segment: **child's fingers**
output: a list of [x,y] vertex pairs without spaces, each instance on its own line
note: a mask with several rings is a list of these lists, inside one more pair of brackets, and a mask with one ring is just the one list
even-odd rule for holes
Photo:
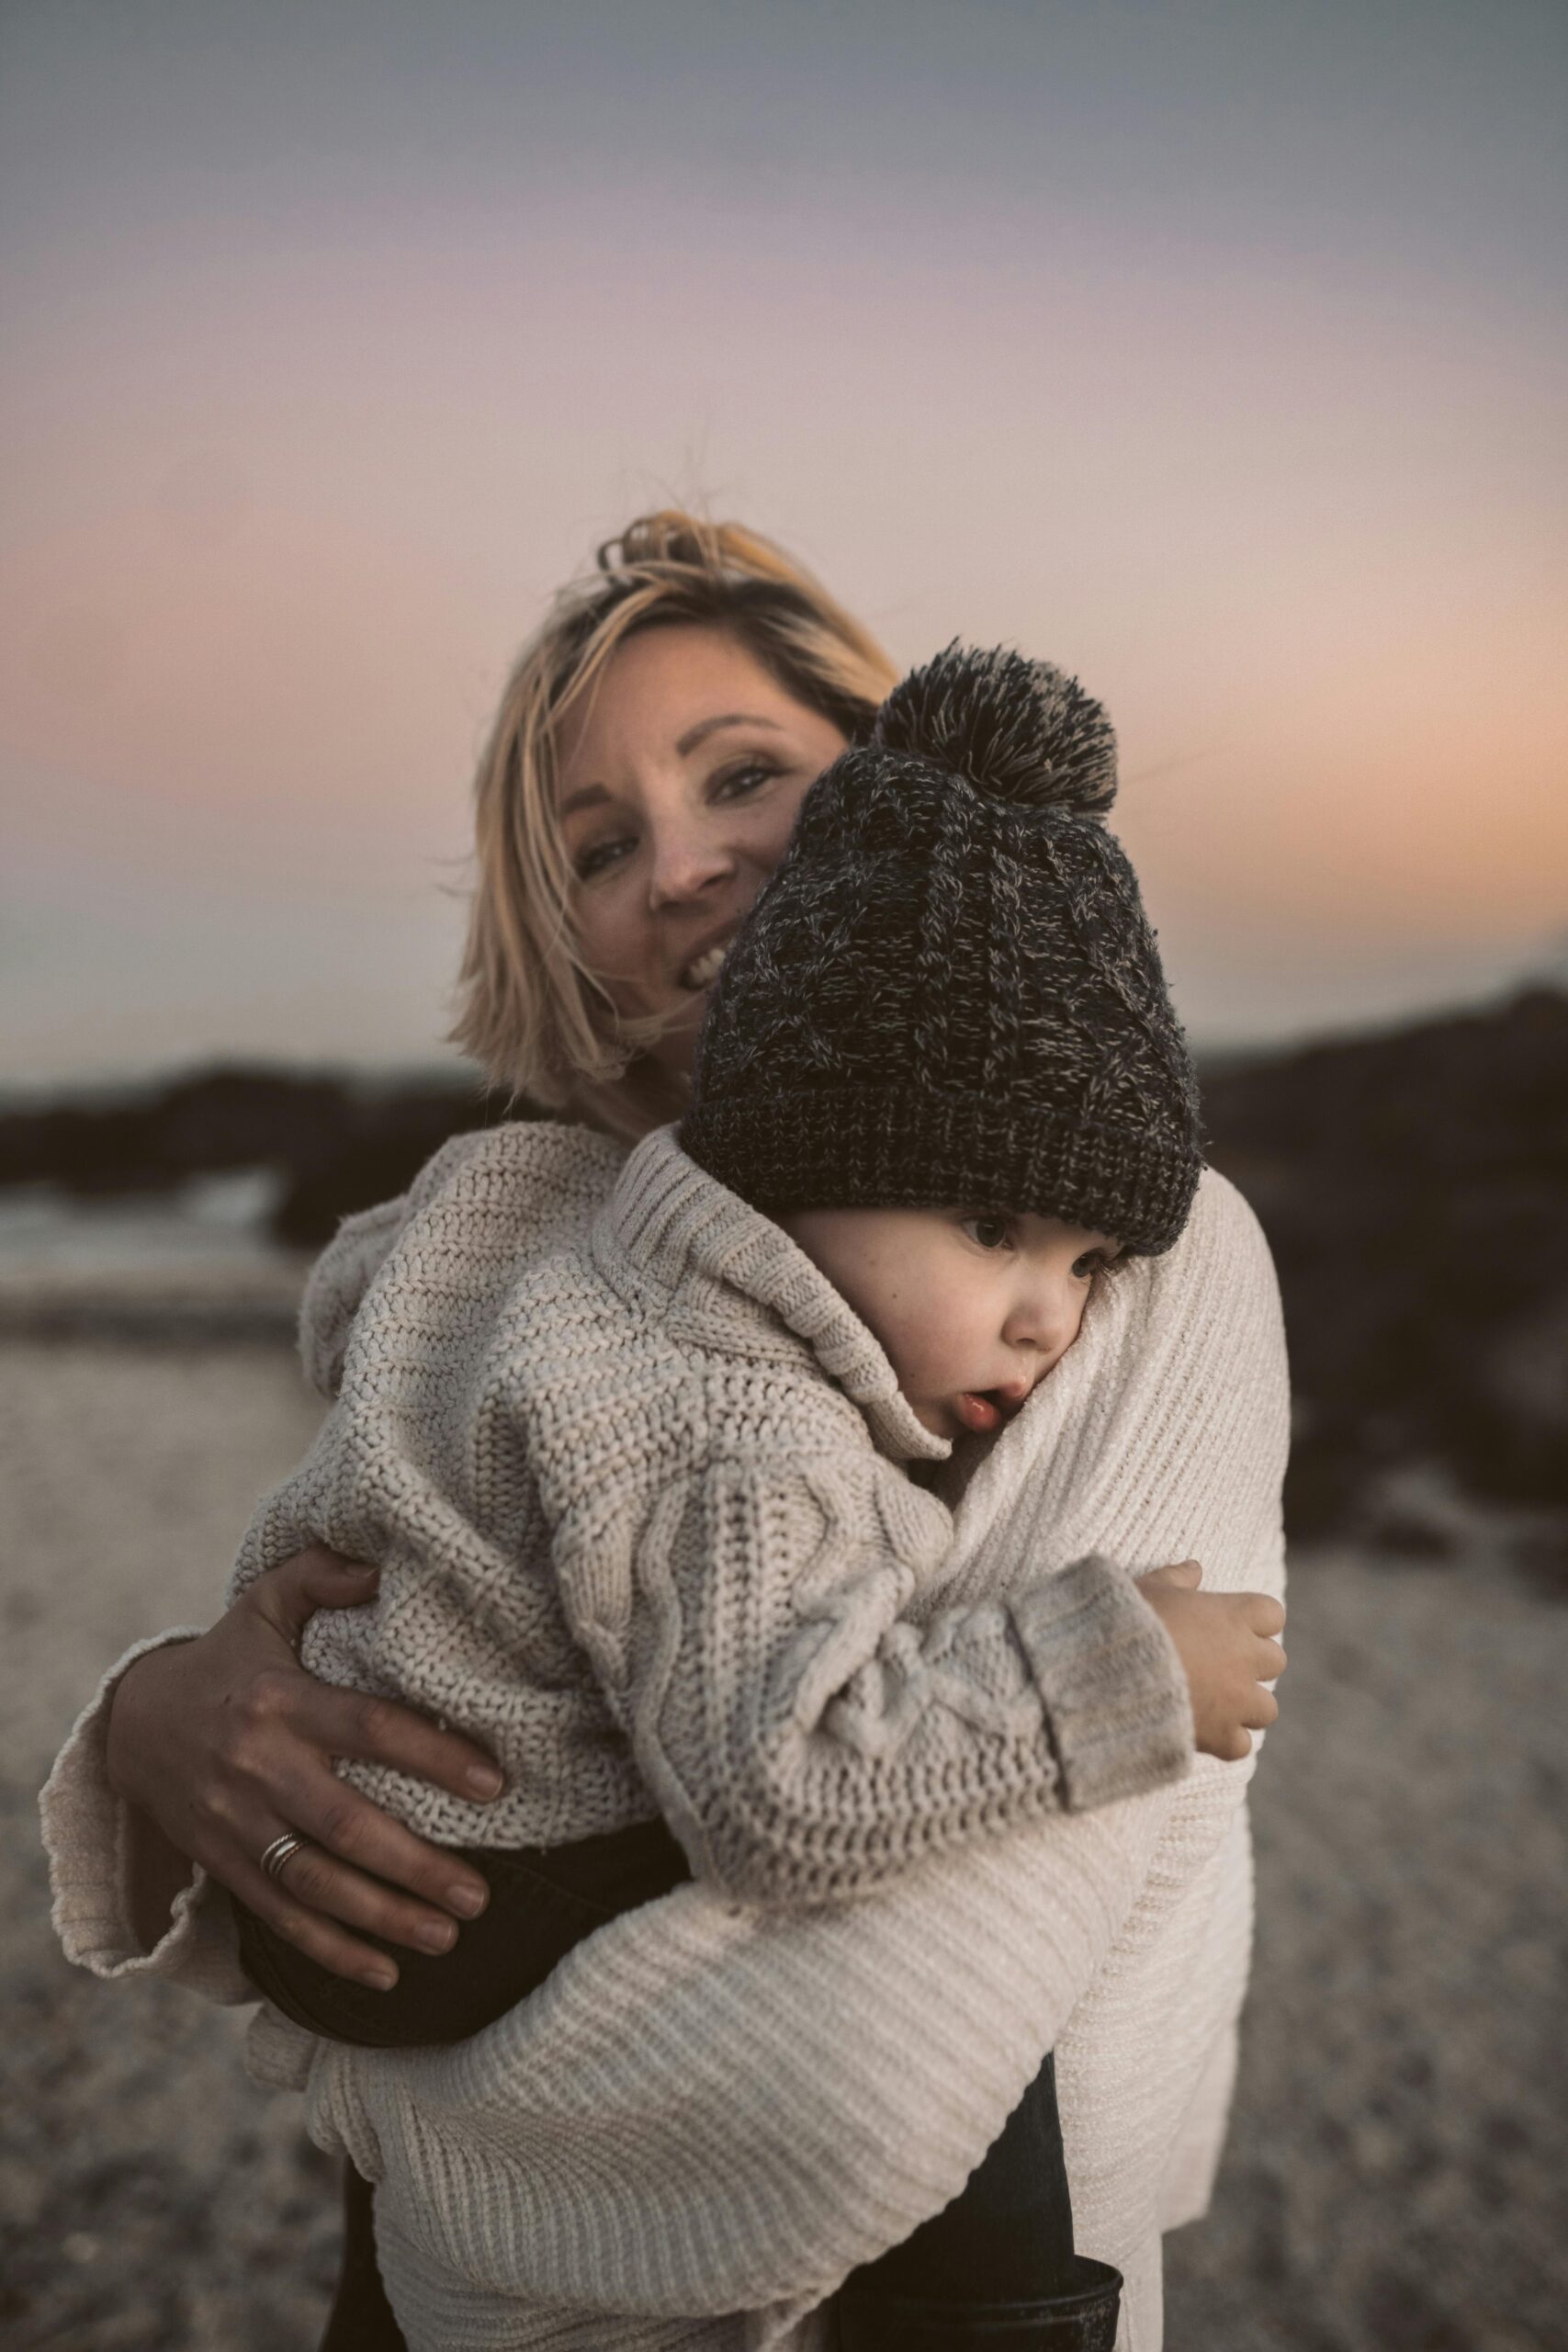
[[1248,1593],[1241,1597],[1246,1603],[1247,1621],[1253,1632],[1262,1636],[1276,1637],[1281,1634],[1286,1623],[1286,1612],[1281,1603],[1271,1596],[1258,1593]]
[[1193,1589],[1201,1584],[1202,1572],[1201,1564],[1193,1559],[1180,1563],[1159,1567],[1145,1572],[1136,1580],[1141,1584],[1168,1589]]
[[1262,1682],[1273,1682],[1285,1671],[1288,1661],[1282,1645],[1277,1640],[1262,1639],[1256,1642],[1253,1668],[1257,1679]]
[[1243,1720],[1248,1728],[1259,1730],[1268,1728],[1278,1719],[1279,1712],[1278,1702],[1270,1691],[1258,1685],[1255,1689]]

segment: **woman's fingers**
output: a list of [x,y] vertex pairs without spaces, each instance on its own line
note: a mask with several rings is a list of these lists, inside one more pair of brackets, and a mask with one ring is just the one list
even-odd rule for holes
[[305,1956],[336,1974],[378,1990],[389,1990],[398,1981],[397,1964],[389,1956],[359,1940],[321,1912],[307,1905],[291,1889],[291,1882],[306,1857],[297,1854],[285,1864],[280,1879],[270,1879],[252,1862],[231,1864],[224,1881],[254,1915]]
[[414,1904],[341,1860],[309,1838],[303,1846],[288,1859],[275,1882],[291,1909],[310,1913],[313,1919],[355,1929],[392,1943],[431,1953],[449,1951],[459,1934],[456,1921],[445,1912]]
[[[334,1973],[384,1989],[396,1982],[396,1968],[387,1955],[360,1941],[326,1916],[309,1911],[288,1882],[300,1856],[285,1863],[281,1879],[269,1878],[260,1868],[260,1858],[286,1826],[268,1807],[241,1806],[231,1813],[227,1805],[194,1807],[180,1827],[179,1849],[306,1955]],[[379,1908],[373,1904],[364,1905],[358,1924],[378,1933]]]
[[378,1579],[378,1570],[367,1564],[354,1562],[324,1545],[313,1544],[255,1579],[237,1604],[257,1614],[297,1651],[306,1623],[318,1608],[358,1607],[375,1595]]
[[282,1795],[272,1796],[287,1812],[289,1826],[310,1841],[333,1866],[324,1872],[289,1864],[290,1885],[298,1900],[311,1902],[346,1923],[426,1951],[446,1948],[436,1933],[451,1926],[447,1914],[470,1919],[485,1907],[489,1891],[483,1877],[468,1864],[423,1839],[331,1771],[323,1770],[295,1780]]
[[1287,1661],[1283,1646],[1275,1639],[1261,1639],[1257,1642],[1254,1668],[1257,1679],[1261,1682],[1274,1682],[1285,1671]]
[[[385,1978],[384,1956],[341,1932],[355,1929],[428,1953],[449,1951],[458,1931],[452,1912],[469,1918],[483,1908],[489,1891],[481,1876],[391,1821],[322,1765],[269,1784],[265,1798],[236,1795],[191,1824],[186,1844],[194,1859],[301,1951],[327,1966],[373,1984]],[[285,1828],[306,1841],[271,1878],[260,1871],[261,1857]],[[331,1850],[336,1838],[373,1857],[378,1870],[357,1868]],[[380,1868],[394,1870],[417,1887],[382,1883]]]
[[446,1731],[399,1702],[340,1690],[307,1678],[304,1689],[289,1688],[289,1708],[295,1729],[330,1754],[383,1765],[412,1778],[437,1784],[468,1802],[489,1802],[502,1793],[503,1776],[482,1748],[460,1735]]
[[[498,1793],[502,1777],[483,1750],[400,1706],[328,1688],[302,1670],[294,1653],[301,1628],[317,1606],[361,1604],[377,1582],[319,1546],[260,1577],[204,1636],[149,1652],[128,1668],[110,1701],[105,1761],[113,1790],[147,1822],[152,1840],[197,1863],[322,1966],[367,1983],[385,1973],[385,1957],[355,1939],[354,1928],[425,1951],[451,1930],[444,1912],[469,1918],[483,1908],[488,1891],[480,1874],[415,1837],[340,1781],[332,1768],[336,1756],[362,1757],[480,1803]],[[326,1849],[327,1863],[291,1860],[281,1889],[259,1871],[259,1855],[286,1827]],[[136,1894],[151,1937],[165,1925],[167,1893],[150,1882]]]

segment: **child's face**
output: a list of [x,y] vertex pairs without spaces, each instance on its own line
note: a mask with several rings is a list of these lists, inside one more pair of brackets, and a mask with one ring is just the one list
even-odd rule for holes
[[1094,1274],[1121,1254],[1116,1239],[1045,1216],[932,1210],[850,1208],[794,1211],[777,1219],[871,1329],[889,1357],[906,1398],[925,1428],[944,1438],[994,1431],[1053,1368],[1077,1335]]

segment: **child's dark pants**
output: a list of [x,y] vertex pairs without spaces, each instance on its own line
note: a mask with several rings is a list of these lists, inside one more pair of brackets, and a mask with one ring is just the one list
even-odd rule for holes
[[[969,2346],[1003,2352],[1111,2352],[1121,2280],[1115,2271],[1077,2256],[1050,2057],[961,2196],[895,2249],[852,2274],[834,2302],[839,2352],[965,2352]],[[486,1877],[491,1898],[480,1918],[465,1926],[454,1953],[433,1958],[393,1947],[400,1979],[389,1994],[354,1984],[312,1963],[238,1905],[242,1961],[257,1989],[286,2014],[319,2034],[363,2046],[395,2047],[461,2041],[490,2024],[538,1986],[565,1955],[598,1928],[690,1879],[685,1855],[661,1821],[548,1849],[467,1850],[462,1857]],[[401,2340],[376,2270],[368,2188],[349,2181],[343,2277],[321,2352],[398,2352]]]

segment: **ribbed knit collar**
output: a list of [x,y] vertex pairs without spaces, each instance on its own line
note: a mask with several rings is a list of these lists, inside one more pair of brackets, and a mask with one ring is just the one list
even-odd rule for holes
[[863,1411],[879,1449],[895,1461],[945,1459],[951,1443],[925,1430],[901,1393],[884,1349],[826,1278],[784,1230],[708,1174],[682,1151],[671,1126],[650,1134],[634,1149],[594,1227],[598,1261],[613,1279],[617,1254],[642,1278],[671,1293],[694,1274],[716,1288],[766,1307],[807,1345],[820,1365]]

